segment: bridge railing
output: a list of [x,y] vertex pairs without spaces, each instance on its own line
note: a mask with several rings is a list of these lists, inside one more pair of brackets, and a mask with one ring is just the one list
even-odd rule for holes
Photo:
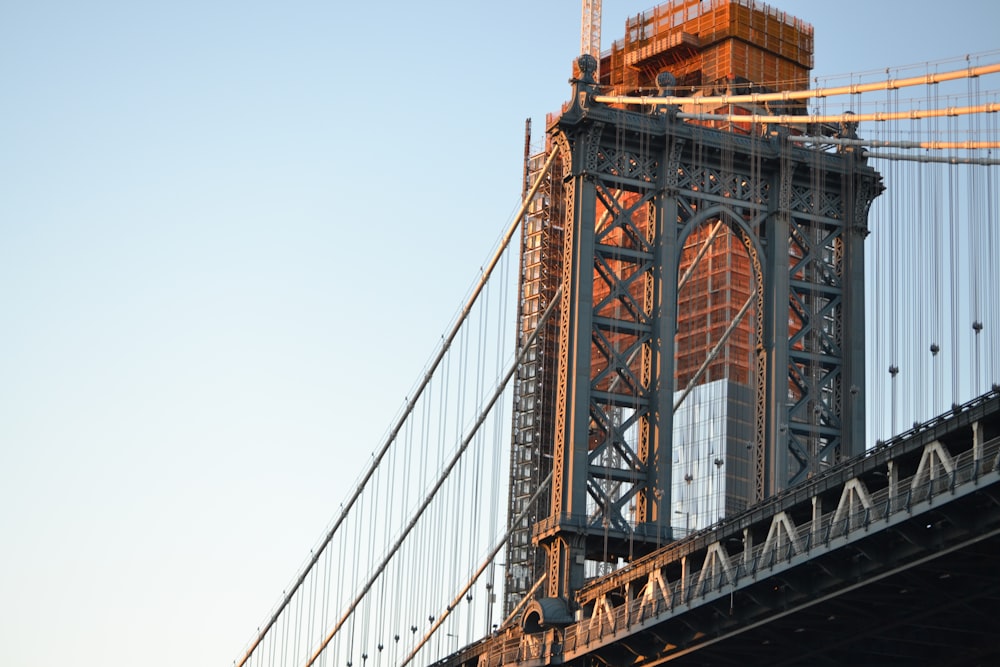
[[859,531],[868,532],[876,522],[884,522],[901,513],[912,514],[918,505],[946,494],[953,494],[967,484],[977,484],[984,476],[1000,474],[1000,437],[987,442],[978,452],[970,450],[955,456],[951,473],[914,475],[898,480],[893,495],[888,486],[870,494],[864,489],[855,509],[844,511],[842,505],[774,540],[715,561],[706,556],[702,568],[690,572],[685,579],[667,583],[665,574],[661,580],[666,587],[651,591],[652,578],[629,599],[613,608],[611,613],[597,611],[589,618],[566,627],[561,646],[551,631],[521,636],[516,662],[530,661],[561,653],[572,654],[596,642],[624,633],[652,618],[685,610],[738,587],[742,580],[773,572],[790,564],[794,557],[808,554],[817,549],[832,550],[847,544]]
[[557,645],[554,631],[549,630],[542,633],[535,633],[517,638],[505,639],[501,642],[490,644],[487,650],[480,654],[478,661],[478,667],[500,667],[507,664],[513,664],[536,660],[541,660],[552,652],[552,647]]

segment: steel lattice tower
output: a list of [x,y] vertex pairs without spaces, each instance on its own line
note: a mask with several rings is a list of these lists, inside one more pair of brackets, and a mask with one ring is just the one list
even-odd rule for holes
[[[686,242],[707,243],[705,229],[720,228],[738,244],[746,274],[744,310],[754,310],[748,380],[752,389],[751,481],[748,502],[770,496],[864,449],[864,361],[863,332],[863,249],[869,205],[881,190],[880,176],[852,151],[829,152],[794,148],[779,135],[742,135],[678,120],[676,107],[653,113],[633,112],[593,103],[595,61],[581,56],[572,104],[549,129],[551,143],[561,153],[550,182],[560,183],[563,248],[552,440],[552,492],[547,515],[533,527],[533,540],[547,552],[547,599],[532,604],[539,622],[568,622],[574,593],[584,585],[591,564],[637,557],[675,538],[671,493],[675,405],[681,392],[674,348],[678,333],[680,290]],[[726,340],[716,332],[714,349]]]

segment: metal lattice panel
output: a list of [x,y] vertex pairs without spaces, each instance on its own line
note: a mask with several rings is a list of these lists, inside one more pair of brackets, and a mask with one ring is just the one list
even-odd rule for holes
[[[861,247],[870,199],[879,193],[878,175],[849,152],[834,154],[791,147],[781,136],[744,137],[679,121],[672,111],[641,114],[587,103],[590,72],[582,61],[574,103],[548,131],[561,156],[563,195],[563,265],[553,432],[553,488],[549,515],[535,526],[534,539],[548,554],[548,596],[569,601],[590,574],[587,564],[632,559],[672,539],[672,474],[674,401],[687,400],[679,377],[692,386],[712,380],[712,369],[738,323],[741,336],[752,336],[752,351],[741,338],[741,379],[749,388],[753,427],[747,443],[753,470],[746,503],[770,495],[835,463],[861,447],[857,417],[863,378],[860,346],[844,340],[844,331],[857,330],[863,313]],[[712,249],[723,242],[738,259],[720,279],[708,269],[694,276],[681,297],[679,278],[685,263],[726,256]],[[700,368],[683,372],[675,356],[676,341],[706,323]],[[707,291],[725,284],[727,302]]]

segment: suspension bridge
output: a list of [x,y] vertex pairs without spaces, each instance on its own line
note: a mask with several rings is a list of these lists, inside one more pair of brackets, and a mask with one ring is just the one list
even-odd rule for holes
[[996,292],[1000,86],[996,54],[987,54],[789,91],[729,90],[693,95],[668,75],[642,95],[606,94],[594,58],[581,57],[564,110],[550,119],[543,149],[526,140],[523,203],[433,357],[321,539],[234,664],[308,666],[623,664],[991,664],[1000,586],[994,563],[1000,539],[1000,304]]

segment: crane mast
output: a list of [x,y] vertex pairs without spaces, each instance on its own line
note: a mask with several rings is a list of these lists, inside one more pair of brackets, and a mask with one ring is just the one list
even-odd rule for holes
[[601,37],[601,0],[582,0],[581,35],[581,46],[580,53],[592,55],[600,63]]

